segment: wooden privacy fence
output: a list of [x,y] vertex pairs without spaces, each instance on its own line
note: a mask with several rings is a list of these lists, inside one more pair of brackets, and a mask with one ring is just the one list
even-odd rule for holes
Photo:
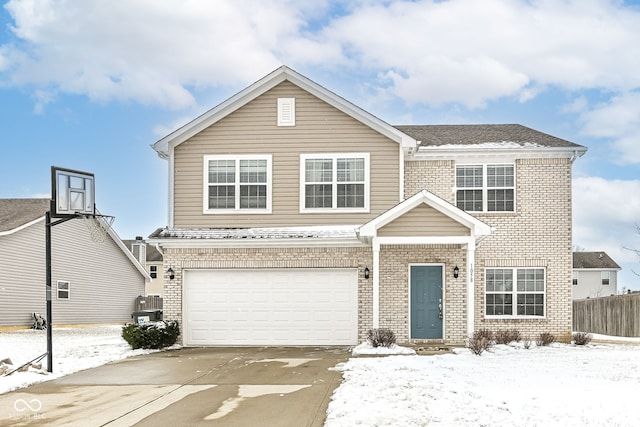
[[640,337],[640,293],[621,295],[573,301],[573,331],[588,332],[607,335],[626,337]]
[[162,297],[158,296],[138,296],[135,301],[135,307],[134,311],[155,310],[163,310],[163,301]]

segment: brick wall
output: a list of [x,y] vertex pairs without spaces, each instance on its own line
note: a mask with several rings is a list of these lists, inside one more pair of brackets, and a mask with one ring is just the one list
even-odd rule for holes
[[[496,228],[495,232],[480,243],[476,251],[475,280],[475,328],[504,329],[518,329],[525,335],[535,338],[540,332],[551,332],[562,340],[570,340],[572,315],[571,302],[572,234],[571,190],[571,163],[569,159],[552,159],[523,159],[516,161],[516,211],[512,213],[488,213],[474,214],[477,218]],[[484,277],[485,267],[544,267],[546,271],[546,304],[547,316],[543,319],[486,319],[484,315]],[[454,188],[455,165],[454,161],[422,161],[405,163],[406,182],[405,193],[411,195],[424,188],[453,203],[455,199]],[[459,281],[465,277],[461,272]]]

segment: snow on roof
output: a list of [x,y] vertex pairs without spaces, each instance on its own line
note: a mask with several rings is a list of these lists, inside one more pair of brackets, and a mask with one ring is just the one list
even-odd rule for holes
[[471,144],[448,144],[436,146],[432,146],[431,149],[502,149],[509,148],[509,149],[516,148],[540,148],[544,146],[534,142],[525,142],[503,141],[500,142],[490,142]]
[[225,240],[229,239],[238,240],[261,239],[325,239],[338,238],[342,239],[357,238],[356,229],[358,225],[346,225],[342,226],[317,226],[295,227],[248,228],[167,228],[160,230],[152,235],[151,238],[200,239],[210,239]]

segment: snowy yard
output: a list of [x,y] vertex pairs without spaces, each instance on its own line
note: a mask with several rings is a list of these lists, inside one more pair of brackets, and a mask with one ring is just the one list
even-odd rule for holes
[[[450,426],[481,426],[513,424],[527,426],[579,425],[584,426],[632,426],[640,423],[635,404],[640,386],[640,339],[618,343],[592,344],[584,347],[555,344],[549,347],[497,346],[477,357],[466,349],[458,349],[455,354],[432,356],[399,355],[353,358],[335,368],[343,373],[344,381],[334,394],[329,406],[326,427],[349,426],[420,426],[436,424]],[[102,327],[53,329],[54,373],[17,372],[7,377],[0,377],[0,393],[120,359],[149,352],[145,350],[132,350],[120,336],[121,326]],[[46,333],[42,331],[22,330],[0,333],[0,359],[10,358],[16,367],[46,352]]]

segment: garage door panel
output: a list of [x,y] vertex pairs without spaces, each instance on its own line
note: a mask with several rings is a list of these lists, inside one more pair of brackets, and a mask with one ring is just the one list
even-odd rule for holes
[[185,270],[183,287],[184,341],[186,345],[347,345],[357,344],[357,269],[275,269],[271,270]]

